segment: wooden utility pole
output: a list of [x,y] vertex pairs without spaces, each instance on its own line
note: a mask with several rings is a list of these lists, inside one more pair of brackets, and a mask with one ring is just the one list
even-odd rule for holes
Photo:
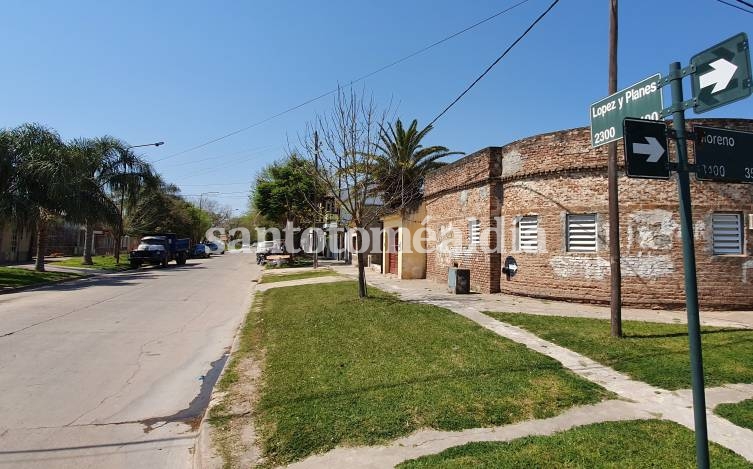
[[[621,276],[620,253],[620,237],[618,191],[617,174],[617,142],[610,142],[608,148],[608,188],[609,222],[610,270],[611,292],[610,302],[611,310],[611,337],[622,337],[621,308]],[[618,30],[618,0],[610,0],[609,58],[609,72],[608,95],[617,93],[617,52]]]
[[[315,229],[311,232],[311,245],[313,249],[313,268],[318,269],[318,234]],[[318,174],[319,166],[319,144],[318,131],[314,131],[314,148],[315,170]],[[314,210],[314,227],[316,229],[319,219],[319,207],[316,187],[314,187],[314,195],[312,203]]]

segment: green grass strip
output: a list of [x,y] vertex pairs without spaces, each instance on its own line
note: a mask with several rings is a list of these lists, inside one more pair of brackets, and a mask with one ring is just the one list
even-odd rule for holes
[[[577,468],[696,468],[695,457],[694,435],[692,431],[673,422],[665,421],[641,420],[621,422],[606,422],[579,427],[549,436],[533,436],[502,443],[498,442],[479,442],[451,448],[441,453],[405,462],[397,467],[403,469],[441,468],[445,469],[476,468],[532,468],[536,467]],[[710,459],[712,467],[729,468],[750,468],[751,464],[740,456],[714,443],[710,443]]]
[[87,268],[114,271],[125,270],[130,269],[130,267],[127,254],[122,254],[120,258],[120,264],[116,264],[114,256],[108,255],[96,256],[92,256],[93,265],[87,265],[83,264],[83,257],[74,257],[53,263],[55,265],[65,267]]
[[395,297],[371,287],[370,298],[359,300],[355,281],[268,290],[261,295],[257,318],[248,320],[258,330],[248,338],[258,337],[256,348],[265,352],[262,389],[255,415],[259,439],[270,464],[282,464],[342,445],[371,445],[387,441],[426,427],[447,430],[500,425],[531,419],[551,417],[572,406],[594,403],[612,395],[601,388],[563,369],[558,362],[501,337],[443,308],[400,301]]
[[266,273],[263,275],[261,283],[266,283],[264,284],[296,280],[329,276],[338,276],[334,271],[327,269],[323,269],[321,270],[317,270],[302,272],[298,272],[282,274],[278,274]]
[[753,399],[748,399],[738,403],[724,404],[720,404],[715,408],[714,412],[720,416],[730,421],[736,425],[753,430]]
[[38,272],[21,268],[7,267],[0,267],[0,288],[13,288],[41,284],[65,279],[81,277],[81,275],[73,273],[53,272]]
[[[600,319],[555,317],[514,313],[486,313],[501,321],[521,327],[544,339],[575,351],[626,374],[635,379],[669,390],[691,388],[688,347],[687,326],[679,324],[666,324],[632,321],[623,321],[624,339],[611,338],[609,321]],[[730,383],[753,383],[753,330],[702,327],[702,344],[705,380],[706,386],[718,386]]]

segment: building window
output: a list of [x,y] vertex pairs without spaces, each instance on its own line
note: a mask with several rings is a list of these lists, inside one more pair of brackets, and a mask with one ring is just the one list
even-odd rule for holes
[[568,214],[566,222],[567,252],[597,252],[597,239],[596,214]]
[[471,245],[480,244],[480,234],[481,230],[480,225],[480,221],[477,219],[470,219],[468,223],[468,228],[469,244]]
[[741,214],[737,213],[712,213],[712,228],[713,250],[714,255],[743,254],[743,235]]
[[538,216],[522,216],[518,223],[518,242],[519,250],[523,252],[538,252]]

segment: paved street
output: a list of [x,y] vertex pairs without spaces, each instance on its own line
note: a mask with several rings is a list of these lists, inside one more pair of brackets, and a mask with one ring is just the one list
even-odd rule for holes
[[190,260],[185,267],[149,268],[58,285],[38,290],[0,296],[0,467],[102,468],[133,467],[190,468],[197,425],[207,401],[209,392],[249,304],[252,286],[260,271],[252,255],[227,254],[207,260]]

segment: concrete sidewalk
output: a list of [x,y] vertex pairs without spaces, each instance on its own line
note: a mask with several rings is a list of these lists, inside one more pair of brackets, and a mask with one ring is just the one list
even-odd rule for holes
[[[409,294],[426,301],[463,300],[463,304],[480,311],[507,312],[518,312],[538,315],[580,317],[604,319],[610,319],[610,309],[608,305],[603,306],[591,304],[573,303],[502,294],[490,294],[474,293],[467,295],[458,295],[449,293],[446,286],[430,280],[399,280],[393,277],[367,270],[366,275],[368,283],[382,289]],[[701,311],[701,324],[708,326],[743,328],[753,328],[753,311]],[[622,307],[622,319],[663,323],[687,323],[686,312],[682,310],[659,310]],[[357,268],[339,263],[333,263],[326,265],[338,273],[352,277],[357,277]]]

